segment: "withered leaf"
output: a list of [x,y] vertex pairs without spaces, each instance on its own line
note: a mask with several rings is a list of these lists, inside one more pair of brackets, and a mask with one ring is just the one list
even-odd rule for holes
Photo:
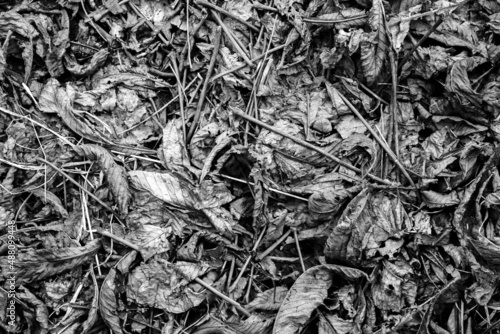
[[92,144],[74,146],[73,149],[80,155],[97,162],[104,173],[112,193],[116,200],[120,211],[124,216],[128,214],[128,206],[131,198],[131,194],[129,190],[127,176],[125,169],[117,164],[108,150],[100,146]]
[[357,269],[335,265],[326,264],[317,266],[310,268],[297,279],[287,294],[278,312],[273,329],[273,334],[288,333],[292,334],[299,333],[315,309],[322,304],[327,295],[328,290],[333,282],[333,278],[337,275],[349,281],[353,281],[360,278],[367,278],[368,276],[363,272]]
[[374,0],[368,15],[369,24],[372,31],[370,34],[365,34],[363,41],[361,43],[361,65],[368,84],[372,85],[383,70],[387,56],[390,47],[386,29],[384,9],[381,0]]
[[15,282],[16,286],[36,281],[53,276],[72,269],[86,262],[100,249],[101,243],[101,239],[97,239],[81,247],[73,247],[58,249],[47,249],[37,250],[31,249],[24,251],[18,253],[13,270],[11,270],[7,255],[0,257],[0,267],[2,270],[2,275],[4,280],[8,278],[8,273],[12,271],[16,271],[16,278]]
[[170,205],[183,209],[198,210],[204,213],[218,230],[222,232],[231,231],[232,222],[230,213],[221,206],[230,202],[233,198],[224,185],[211,182],[206,180],[198,186],[196,186],[176,174],[170,172],[156,173],[158,172],[132,171],[129,174],[134,187],[146,190]]

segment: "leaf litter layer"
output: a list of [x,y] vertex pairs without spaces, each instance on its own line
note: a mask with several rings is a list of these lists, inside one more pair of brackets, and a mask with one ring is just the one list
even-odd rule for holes
[[[466,1],[384,0],[328,1],[251,1],[63,0],[57,1],[0,1],[0,326],[3,333],[74,333],[309,334],[387,333],[444,334],[497,333],[500,329],[500,296],[498,291],[500,263],[500,69],[500,4],[494,0]],[[15,314],[7,309],[13,302]]]

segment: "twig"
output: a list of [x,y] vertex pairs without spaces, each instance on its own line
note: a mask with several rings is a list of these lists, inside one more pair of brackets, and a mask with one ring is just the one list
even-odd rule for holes
[[369,17],[368,16],[364,14],[362,15],[358,15],[346,18],[334,20],[323,19],[313,18],[302,18],[302,21],[308,23],[319,25],[328,25],[347,22],[365,18]]
[[184,69],[184,60],[186,56],[186,53],[188,53],[188,58],[191,62],[189,53],[191,48],[194,43],[194,37],[205,22],[208,16],[208,14],[204,9],[199,23],[195,26],[193,30],[190,31],[190,34],[188,34],[188,43],[185,44],[180,56],[181,61],[179,65],[179,70],[181,73]]
[[225,295],[199,278],[198,277],[194,279],[195,282],[201,285],[213,293],[217,296],[223,299],[234,306],[247,317],[250,317],[251,315],[246,309],[237,302],[234,300]]
[[174,77],[176,76],[172,73],[168,73],[164,72],[161,71],[150,67],[148,70],[148,72],[152,74],[157,76],[162,77],[169,78]]
[[[308,199],[285,192],[274,188],[269,187],[268,189],[271,191],[276,193],[303,201],[308,202]],[[213,175],[214,175],[222,177],[238,182],[255,186],[255,183],[248,181],[241,180],[227,175],[214,173]]]
[[250,262],[253,256],[249,255],[246,260],[244,264],[240,270],[239,274],[233,283],[228,289],[228,292],[231,293],[236,287],[239,281],[243,275]]
[[429,36],[443,23],[444,19],[441,15],[433,26],[429,29],[425,35],[420,39],[404,57],[400,62],[397,70],[401,70],[405,64],[409,59],[413,53],[414,52],[416,51],[418,47],[420,47]]
[[[399,153],[399,139],[398,118],[397,86],[398,79],[397,76],[397,59],[395,59],[394,51],[391,46],[389,53],[391,68],[392,82],[391,111],[393,126],[393,131],[394,149],[396,157],[399,161],[400,158]],[[397,175],[398,179],[399,181],[399,175]]]
[[[233,258],[231,261],[230,269],[228,275],[226,284],[227,288],[228,292],[231,284],[231,280],[233,275],[236,262],[236,260],[233,256]],[[238,235],[236,235],[235,240],[235,246],[237,246],[238,240]]]
[[257,2],[254,2],[252,5],[252,7],[257,9],[270,11],[273,12],[278,12],[278,9],[270,6],[267,6]]
[[[127,132],[132,130],[145,123],[150,119],[158,114],[164,110],[177,99],[180,95],[179,94],[175,96],[168,102],[159,109],[137,124],[128,129],[124,130],[118,134],[120,135]],[[187,89],[195,82],[198,77],[196,77],[187,85],[185,89]]]
[[417,187],[416,186],[413,181],[404,167],[399,161],[395,154],[392,151],[384,142],[373,129],[370,125],[359,112],[350,102],[344,95],[338,92],[339,95],[353,113],[358,117],[375,139],[386,152],[391,159],[401,171],[413,187]]
[[306,140],[310,140],[310,128],[311,124],[310,105],[310,93],[306,94],[306,112],[307,110],[306,119]]
[[300,246],[299,242],[296,228],[292,228],[294,236],[296,246],[300,261],[301,267],[302,267],[302,271],[305,272],[306,270],[302,255]]
[[[284,49],[287,45],[283,44],[268,51],[255,58],[251,59],[251,62],[254,63],[259,60],[265,57],[274,52]],[[248,66],[248,64],[244,64],[239,66],[221,73],[213,77],[210,81],[214,81],[223,76],[234,72],[242,69]]]
[[[133,10],[136,14],[140,16],[144,19],[146,23],[153,32],[157,31],[154,26],[149,19],[146,18],[146,17],[141,11],[133,2],[129,2],[128,4]],[[166,46],[170,46],[170,44],[164,35],[163,29],[159,31],[161,32],[157,35],[160,39],[165,45]]]
[[255,260],[260,261],[277,248],[292,232],[292,229],[290,229],[285,233],[277,240],[267,249],[262,253],[257,256]]
[[5,109],[1,107],[0,106],[0,111],[4,113],[12,116],[21,118],[26,119],[43,128],[50,132],[60,139],[65,143],[71,146],[72,147],[76,146],[73,144],[65,138],[56,132],[52,130],[45,125],[26,116],[14,113]]
[[52,163],[42,158],[38,157],[37,156],[36,160],[48,165],[58,172],[66,178],[72,183],[87,194],[89,196],[95,200],[102,206],[113,214],[117,217],[117,221],[120,216],[120,215],[105,203],[99,199],[99,198],[83,187],[77,182],[67,174],[60,169]]
[[239,281],[243,275],[252,258],[255,251],[256,251],[260,244],[266,231],[266,227],[264,227],[259,235],[258,239],[255,242],[253,247],[251,251],[251,255],[248,255],[248,256],[244,264],[240,270],[238,277],[237,277],[233,283],[229,288],[229,292],[232,292],[236,287]]
[[181,82],[179,69],[177,65],[176,56],[173,52],[172,54],[171,52],[170,57],[172,68],[176,78],[178,89],[178,94],[180,97],[179,99],[180,113],[182,124],[182,129],[184,145],[188,144],[187,143],[186,120],[184,106],[184,97],[186,96],[184,87],[182,86],[182,82]]
[[101,235],[109,238],[121,244],[139,252],[141,251],[140,247],[132,243],[125,239],[104,230],[92,230],[92,231]]
[[81,43],[73,41],[70,41],[70,43],[76,45],[86,48],[90,49],[94,51],[99,51],[100,49],[94,47]]
[[343,81],[347,79],[356,81],[359,86],[368,94],[382,103],[388,105],[389,103],[376,94],[370,89],[358,80],[359,79],[354,78],[350,78],[342,76],[336,75],[334,75],[335,77],[340,79]]
[[[232,108],[232,112],[236,115],[252,122],[268,130],[278,134],[291,140],[303,146],[315,151],[335,162],[340,165],[361,175],[362,175],[362,171],[360,169],[353,166],[352,165],[341,160],[329,153],[305,141],[293,136],[288,134],[254,118],[242,112]],[[384,180],[374,175],[370,174],[366,174],[366,176],[375,181],[384,184],[388,185],[392,185],[391,181]]]
[[189,143],[198,125],[202,108],[204,103],[211,75],[215,66],[216,59],[219,51],[221,38],[221,30],[219,26],[216,30],[214,47],[211,60],[209,66],[204,83],[200,96],[197,108],[195,112],[192,124],[188,134],[186,144]]
[[256,65],[251,61],[246,53],[241,47],[231,32],[223,22],[217,12],[211,10],[212,15],[213,15],[217,22],[231,42],[238,53],[243,59],[247,64],[248,66],[253,67]]
[[221,13],[245,25],[249,28],[254,31],[259,32],[259,28],[256,27],[250,23],[242,19],[237,16],[218,6],[210,3],[210,2],[203,0],[195,0],[194,3],[201,6],[208,7]]

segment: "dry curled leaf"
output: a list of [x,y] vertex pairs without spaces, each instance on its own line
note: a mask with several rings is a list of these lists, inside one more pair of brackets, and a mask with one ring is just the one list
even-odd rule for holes
[[0,257],[0,267],[2,270],[2,274],[4,281],[10,277],[8,272],[16,272],[15,281],[16,286],[44,279],[72,269],[88,261],[91,257],[97,253],[101,246],[101,239],[96,239],[81,247],[72,247],[57,249],[44,249],[40,250],[30,249],[18,253],[12,269],[7,256]]
[[292,334],[299,333],[305,324],[309,319],[313,311],[321,305],[328,294],[328,290],[333,282],[333,278],[337,275],[347,280],[355,280],[361,278],[367,278],[366,274],[358,269],[329,264],[317,266],[310,268],[298,278],[288,292],[278,312],[273,329],[273,334],[288,333]]
[[361,65],[368,84],[370,85],[374,84],[376,80],[382,72],[385,66],[385,62],[390,47],[387,35],[385,17],[383,6],[381,0],[374,0],[368,15],[369,24],[371,28],[372,32],[368,34],[365,34],[363,41],[361,43]]
[[124,216],[128,214],[128,208],[131,197],[128,184],[127,175],[125,169],[117,164],[108,150],[100,146],[92,144],[74,146],[73,149],[80,155],[97,162],[104,173],[105,176],[111,191],[117,202],[120,212]]
[[196,187],[180,176],[169,172],[158,173],[154,172],[136,171],[131,171],[129,174],[134,187],[146,190],[168,204],[178,208],[201,211],[207,216],[216,229],[222,232],[231,231],[232,221],[231,217],[228,211],[221,207],[221,206],[230,202],[233,198],[223,184],[216,184],[210,181],[205,181]]

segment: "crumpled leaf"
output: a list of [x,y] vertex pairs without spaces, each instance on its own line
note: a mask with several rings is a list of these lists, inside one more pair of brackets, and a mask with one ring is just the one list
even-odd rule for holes
[[417,5],[412,7],[407,11],[400,12],[397,16],[392,17],[387,24],[388,24],[389,32],[391,35],[391,40],[393,48],[396,52],[400,52],[403,42],[407,35],[410,29],[411,20],[403,20],[421,11],[422,5]]
[[166,252],[170,249],[170,244],[167,238],[172,234],[171,229],[162,228],[157,226],[151,225],[141,225],[139,228],[132,231],[126,235],[125,239],[136,245],[140,248],[140,252],[145,262],[146,261],[156,254],[160,254]]
[[353,263],[359,263],[363,257],[369,257],[374,255],[384,242],[391,238],[401,237],[406,229],[410,228],[410,221],[400,201],[396,198],[392,198],[381,192],[372,194],[367,190],[363,190],[349,203],[327,240],[325,247],[325,255],[328,260],[345,261]]
[[387,35],[383,6],[381,0],[374,0],[368,16],[369,24],[371,28],[372,32],[365,35],[365,37],[361,43],[361,65],[368,84],[372,85],[383,70],[389,47],[389,42]]
[[105,138],[97,131],[76,117],[76,116],[72,107],[72,102],[70,97],[66,90],[60,87],[60,83],[55,79],[50,79],[42,90],[40,101],[40,107],[42,111],[49,113],[57,113],[70,129],[74,131],[81,136],[95,142],[102,143],[112,144],[112,142]]
[[10,269],[10,265],[7,256],[0,257],[0,266],[4,280],[9,278],[9,272],[16,271],[16,277],[15,282],[16,286],[33,282],[70,270],[82,264],[92,257],[99,249],[101,245],[101,240],[97,239],[81,247],[73,247],[57,249],[43,249],[39,250],[29,249],[25,251],[19,251],[16,260],[13,265],[13,270]]
[[80,76],[85,76],[94,74],[98,69],[104,65],[109,55],[109,51],[103,48],[94,54],[89,62],[81,66],[74,58],[67,55],[64,58],[64,63],[66,70],[75,75]]
[[477,124],[474,124],[466,120],[459,117],[451,116],[433,116],[432,119],[439,129],[446,127],[452,131],[454,135],[459,136],[457,137],[471,135],[469,134],[480,132],[487,131],[488,127]]
[[452,93],[455,93],[461,104],[465,106],[471,105],[473,107],[480,108],[481,104],[480,95],[474,91],[469,80],[468,74],[467,72],[473,69],[487,60],[481,57],[468,57],[456,62],[452,65],[446,78],[446,90]]
[[91,330],[98,319],[99,302],[100,290],[96,279],[94,274],[92,272],[92,278],[94,285],[94,294],[92,298],[91,307],[90,311],[89,311],[87,319],[84,321],[81,327],[81,333],[79,334],[86,334]]
[[129,273],[130,266],[137,256],[137,251],[135,250],[128,253],[120,259],[114,268],[111,268],[103,282],[99,296],[99,309],[101,317],[107,326],[115,333],[121,333],[123,334],[121,321],[118,312],[119,301],[118,300],[119,297],[117,289],[117,282],[120,278],[121,275],[125,275]]
[[49,332],[49,312],[47,308],[46,304],[39,299],[25,287],[23,286],[23,292],[15,294],[17,298],[31,306],[34,307],[36,320],[40,327],[39,333],[44,334]]
[[241,333],[250,334],[266,334],[270,333],[271,327],[275,318],[264,314],[253,314],[243,321],[222,321],[212,317],[209,322],[199,327],[193,334],[237,334]]
[[115,333],[122,334],[123,332],[120,323],[120,319],[118,315],[117,309],[118,303],[116,299],[116,285],[115,281],[116,275],[116,269],[112,268],[109,272],[105,279],[101,288],[100,294],[100,298],[99,308],[101,316],[103,320],[110,329]]
[[453,191],[447,194],[440,193],[430,190],[426,191],[422,191],[421,193],[424,201],[429,208],[439,208],[457,205],[460,203],[460,199],[458,191]]
[[163,130],[163,139],[161,151],[161,158],[166,168],[173,171],[177,171],[182,173],[184,169],[192,170],[191,167],[184,142],[182,131],[182,120],[180,119],[169,121]]
[[417,285],[413,277],[413,270],[409,264],[401,260],[399,260],[394,263],[388,261],[384,261],[384,266],[382,271],[375,283],[372,290],[374,304],[380,309],[389,311],[400,312],[402,308],[407,306],[411,307],[414,304],[417,291]]
[[356,117],[353,115],[348,115],[341,117],[340,121],[335,127],[335,129],[340,135],[343,139],[347,139],[349,137],[354,133],[364,134],[367,130],[366,126]]
[[52,204],[52,205],[56,211],[60,213],[63,218],[68,218],[68,215],[69,216],[67,211],[63,206],[60,200],[56,195],[49,191],[42,188],[38,188],[36,189],[29,191],[40,199],[43,202]]
[[206,180],[198,186],[195,186],[186,180],[173,173],[167,172],[162,173],[139,171],[130,171],[129,173],[133,186],[137,188],[146,190],[170,205],[178,208],[202,211],[209,219],[216,229],[222,232],[229,232],[234,224],[231,220],[229,211],[219,207],[233,200],[233,196],[229,192],[223,184],[216,184],[210,181]]
[[46,57],[45,62],[50,75],[54,78],[61,76],[64,72],[63,58],[66,52],[69,42],[70,19],[66,10],[61,10],[61,25],[62,29],[58,31],[52,39],[52,51]]
[[278,286],[278,287],[267,290],[257,294],[253,300],[244,307],[250,312],[256,310],[266,310],[275,311],[279,309],[281,304],[288,292],[288,290],[286,287]]
[[80,155],[97,162],[103,171],[109,185],[110,189],[118,204],[119,209],[123,216],[128,215],[128,206],[131,198],[131,194],[129,190],[127,178],[125,169],[117,164],[114,160],[112,155],[103,147],[93,144],[85,144],[83,145],[74,146],[73,149]]
[[327,295],[328,290],[333,282],[333,278],[337,275],[347,280],[352,281],[361,278],[369,277],[363,272],[357,269],[331,264],[326,264],[310,268],[297,279],[287,294],[278,312],[273,329],[273,334],[288,333],[292,334],[299,333],[315,309],[322,304]]
[[366,24],[367,20],[365,15],[365,11],[355,8],[347,8],[333,13],[327,14],[323,14],[318,16],[313,19],[317,20],[334,21],[341,20],[345,20],[345,22],[334,23],[337,29],[347,29],[362,26]]
[[354,329],[354,322],[351,320],[346,320],[342,318],[335,314],[324,313],[320,313],[318,328],[318,334],[347,334],[351,333]]
[[0,35],[4,39],[9,31],[14,32],[26,38],[33,38],[39,35],[38,33],[29,23],[22,15],[14,11],[0,12]]
[[199,293],[195,291],[188,286],[191,280],[206,273],[209,267],[186,262],[178,262],[174,264],[162,259],[156,260],[150,260],[146,265],[145,263],[135,268],[130,274],[127,286],[127,297],[132,300],[140,304],[162,309],[176,314],[185,312],[191,308],[196,306],[203,302],[206,297],[206,292]]

